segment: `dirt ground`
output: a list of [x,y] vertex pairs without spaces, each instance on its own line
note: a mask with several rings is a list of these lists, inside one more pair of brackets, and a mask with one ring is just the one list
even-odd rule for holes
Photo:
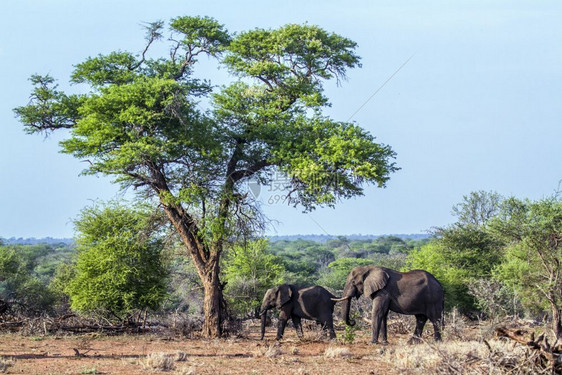
[[[287,330],[281,344],[276,344],[274,339],[275,329],[270,327],[264,341],[259,340],[257,329],[253,329],[247,337],[215,340],[169,338],[146,335],[107,336],[95,334],[64,336],[41,336],[27,337],[16,334],[0,334],[0,372],[11,374],[222,374],[383,374],[397,374],[391,365],[380,358],[381,352],[395,345],[405,345],[406,335],[390,337],[391,344],[385,347],[368,345],[368,333],[359,332],[353,344],[344,344],[340,341],[328,342],[314,340],[313,332],[307,332],[303,341],[297,338],[294,330]],[[165,361],[169,368],[166,372],[156,366],[158,361]],[[343,330],[337,333],[343,337]]]

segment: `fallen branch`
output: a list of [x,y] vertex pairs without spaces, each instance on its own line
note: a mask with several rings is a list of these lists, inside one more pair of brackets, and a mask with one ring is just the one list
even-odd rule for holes
[[7,329],[12,329],[21,327],[25,324],[24,323],[23,321],[10,321],[8,322],[0,322],[0,330]]
[[539,353],[538,360],[543,366],[543,367],[551,369],[552,373],[558,374],[562,374],[562,345],[551,345],[544,333],[535,338],[534,332],[529,333],[529,332],[523,329],[518,329],[512,330],[502,327],[497,327],[495,330],[496,337],[505,337],[525,346],[530,349]]

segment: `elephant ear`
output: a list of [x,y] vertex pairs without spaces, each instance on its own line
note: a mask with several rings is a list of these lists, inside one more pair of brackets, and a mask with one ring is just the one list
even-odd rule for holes
[[277,304],[277,308],[280,308],[291,300],[292,294],[292,290],[289,285],[282,285],[278,287],[276,303]]
[[367,276],[364,281],[364,292],[365,296],[371,297],[375,293],[385,287],[388,281],[389,277],[388,273],[384,269],[376,267],[371,270]]

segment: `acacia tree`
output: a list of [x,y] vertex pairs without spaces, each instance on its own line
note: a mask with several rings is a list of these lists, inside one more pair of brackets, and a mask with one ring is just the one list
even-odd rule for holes
[[[85,174],[112,175],[123,188],[133,187],[146,196],[157,199],[184,243],[197,269],[204,288],[204,336],[215,337],[221,336],[221,323],[225,316],[219,261],[227,242],[243,232],[240,223],[259,223],[259,212],[256,203],[247,192],[247,181],[254,178],[266,185],[271,179],[273,169],[284,172],[289,180],[290,202],[308,211],[320,205],[333,206],[339,199],[362,195],[364,184],[373,183],[382,188],[395,168],[395,154],[389,146],[376,143],[373,136],[355,124],[335,121],[323,115],[321,110],[330,104],[323,93],[323,82],[330,79],[343,80],[347,69],[360,66],[353,41],[315,26],[289,25],[273,30],[257,29],[232,35],[213,18],[181,17],[170,20],[168,31],[162,21],[148,25],[146,47],[141,53],[117,52],[90,58],[76,66],[70,81],[90,86],[87,94],[68,94],[57,89],[54,79],[48,76],[32,76],[31,80],[35,87],[29,104],[14,110],[29,133],[70,129],[67,138],[61,142],[62,151],[89,162]],[[209,82],[195,79],[193,73],[198,59],[205,55],[226,67],[235,79],[231,84],[214,91]],[[150,56],[150,47],[169,32],[170,56]],[[202,112],[196,103],[203,95],[210,98],[210,109]]]

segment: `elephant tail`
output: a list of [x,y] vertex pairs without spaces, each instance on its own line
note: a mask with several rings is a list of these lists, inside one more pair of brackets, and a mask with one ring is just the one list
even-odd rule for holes
[[444,328],[445,326],[445,309],[444,298],[442,301],[442,305],[440,321],[442,327]]

